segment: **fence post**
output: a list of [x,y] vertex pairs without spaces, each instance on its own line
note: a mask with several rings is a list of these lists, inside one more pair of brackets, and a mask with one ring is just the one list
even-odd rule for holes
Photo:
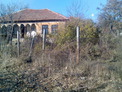
[[1,52],[2,45],[0,41],[0,50]]
[[34,37],[30,38],[32,39],[31,42],[30,50],[29,57],[31,57],[33,45],[34,43]]
[[47,30],[43,29],[43,43],[42,50],[45,50],[45,46],[46,36],[46,31]]
[[76,51],[76,62],[79,63],[80,51],[80,31],[79,33],[80,28],[78,26],[76,29],[76,42],[77,46]]

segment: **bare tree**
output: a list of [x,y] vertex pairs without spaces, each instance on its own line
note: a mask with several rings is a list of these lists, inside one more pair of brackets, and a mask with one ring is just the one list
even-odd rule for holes
[[11,3],[4,5],[6,4],[1,3],[0,6],[0,22],[2,25],[7,24],[11,25],[7,27],[7,31],[10,31],[8,32],[7,33],[7,40],[10,40],[10,44],[12,44],[12,38],[13,30],[13,26],[15,22],[14,17],[14,13],[16,13],[16,12],[25,8],[27,8],[26,4],[25,6],[21,6],[17,3]]
[[[22,5],[18,5],[21,3],[12,3],[6,4],[6,5],[1,3],[0,6],[0,21],[1,27],[0,32],[1,30],[0,34],[2,35],[0,35],[2,39],[4,36],[4,40],[3,38],[2,41],[5,45],[6,43],[6,42],[10,44],[10,47],[7,49],[10,49],[10,53],[12,56],[12,40],[15,35],[16,35],[17,39],[17,53],[19,57],[20,53],[20,31],[19,33],[20,29],[17,24],[17,18],[15,21],[15,13],[20,10],[27,8],[27,7],[26,5],[20,6]],[[18,21],[21,16],[22,15],[20,15],[16,16],[18,17]],[[4,25],[6,24],[7,26]],[[16,22],[16,26],[15,24]]]
[[87,9],[84,3],[79,0],[73,2],[72,3],[67,9],[68,16],[71,17],[83,18],[84,16],[84,12],[88,11],[87,10]]
[[83,2],[80,0],[75,0],[75,1],[71,3],[71,5],[67,8],[67,12],[68,16],[70,19],[71,22],[72,20],[71,24],[72,22],[75,27],[75,29],[78,25],[79,27],[80,21],[85,19],[84,14],[84,12],[87,12],[87,8],[88,10],[87,6],[83,0]]

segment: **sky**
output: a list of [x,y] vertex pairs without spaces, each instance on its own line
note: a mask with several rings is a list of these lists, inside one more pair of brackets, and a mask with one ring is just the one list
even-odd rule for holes
[[96,21],[99,13],[99,10],[96,10],[98,9],[96,8],[101,6],[101,4],[105,5],[107,1],[108,0],[0,0],[1,2],[7,4],[5,3],[15,2],[20,3],[21,6],[22,4],[29,5],[27,6],[31,9],[49,9],[53,11],[64,15],[64,16],[68,16],[68,14],[67,9],[72,6],[72,4],[76,2],[80,3],[82,8],[81,12],[83,12],[85,18],[89,18],[94,20],[95,21]]

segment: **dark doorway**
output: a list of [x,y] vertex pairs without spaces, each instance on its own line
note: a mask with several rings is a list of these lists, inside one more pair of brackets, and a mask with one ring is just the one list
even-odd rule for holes
[[48,33],[48,25],[42,25],[42,35],[44,30],[45,30],[47,35]]
[[21,31],[21,38],[25,38],[24,37],[27,32],[25,29],[24,25],[22,23],[20,27]]
[[4,39],[6,39],[7,35],[7,27],[4,25],[1,29],[1,31],[0,36]]
[[11,25],[8,25],[7,28],[7,42],[13,41],[12,40],[12,33],[13,29]]
[[31,32],[31,27],[28,23],[26,26],[26,30],[27,32]]
[[17,38],[17,31],[19,31],[19,26],[18,25],[14,25],[13,30],[12,36],[13,35],[12,37],[14,38]]
[[32,24],[31,29],[32,31],[36,31],[36,27],[35,24]]

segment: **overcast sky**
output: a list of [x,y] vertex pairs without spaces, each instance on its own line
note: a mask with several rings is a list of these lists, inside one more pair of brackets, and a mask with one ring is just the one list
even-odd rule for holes
[[21,6],[22,2],[24,3],[22,4],[26,4],[30,7],[28,8],[35,9],[49,9],[56,12],[60,13],[66,16],[68,15],[67,12],[67,8],[71,6],[73,2],[80,2],[81,4],[82,9],[85,17],[88,18],[92,18],[90,19],[96,20],[97,17],[99,12],[97,9],[97,7],[100,7],[100,4],[104,4],[102,5],[106,4],[106,1],[108,0],[0,0],[1,2],[6,3],[12,2],[16,2],[20,3]]

